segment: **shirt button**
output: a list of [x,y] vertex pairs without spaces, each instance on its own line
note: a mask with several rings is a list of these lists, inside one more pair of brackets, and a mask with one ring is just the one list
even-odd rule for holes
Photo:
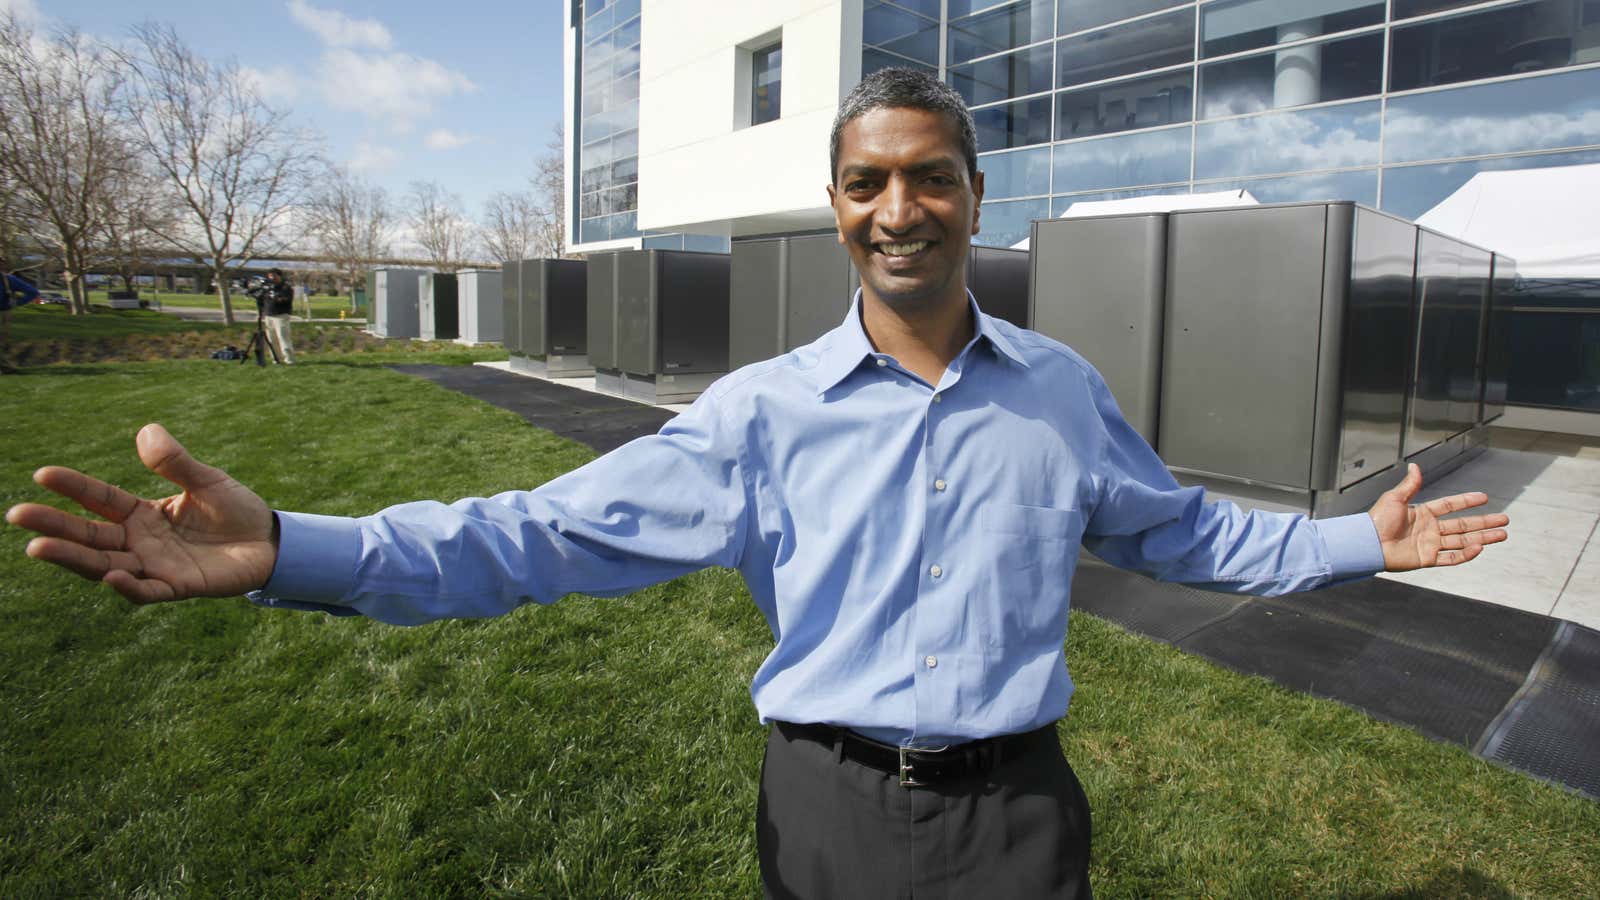
[[937,578],[942,577],[942,567],[937,564],[933,564],[929,570],[932,577]]
[[936,667],[938,663],[937,657],[933,655],[929,655],[925,657],[924,664],[931,669]]
[[938,403],[942,402],[942,395],[935,393],[932,398],[934,403]]
[[949,486],[944,483],[944,478],[935,478],[933,481],[933,489],[940,492]]
[[888,363],[886,359],[882,358],[876,358],[876,364],[881,367],[887,366]]

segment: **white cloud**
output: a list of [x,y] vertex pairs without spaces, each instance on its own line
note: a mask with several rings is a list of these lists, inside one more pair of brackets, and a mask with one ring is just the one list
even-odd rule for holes
[[332,107],[361,113],[374,118],[393,120],[390,125],[402,130],[411,120],[427,115],[440,100],[477,90],[477,86],[464,75],[434,61],[400,53],[380,55],[360,54],[352,50],[329,50],[323,57],[321,81],[326,102]]
[[399,161],[399,152],[390,147],[362,141],[358,143],[347,161],[348,168],[353,172],[368,174],[385,171],[393,167]]
[[463,134],[443,129],[436,129],[428,134],[424,140],[424,144],[428,149],[438,151],[446,151],[458,149],[476,140],[476,135]]
[[0,0],[0,13],[8,13],[16,19],[26,23],[37,22],[40,18],[40,12],[34,0]]
[[314,7],[303,0],[289,0],[287,5],[290,16],[294,21],[317,36],[324,45],[332,47],[368,47],[378,49],[388,49],[392,43],[392,34],[382,23],[374,19],[355,19],[337,10]]
[[300,80],[292,68],[285,66],[275,66],[269,69],[259,69],[248,66],[241,66],[239,70],[240,77],[255,90],[258,96],[272,104],[288,104],[297,98],[300,92]]

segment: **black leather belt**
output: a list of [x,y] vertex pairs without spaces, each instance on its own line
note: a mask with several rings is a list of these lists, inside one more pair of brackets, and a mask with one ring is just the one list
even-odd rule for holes
[[842,757],[887,774],[897,776],[902,787],[908,788],[934,785],[993,770],[1003,761],[1055,743],[1054,723],[1029,732],[982,739],[935,750],[908,749],[882,743],[833,725],[778,722],[774,725],[787,737],[812,741],[836,750]]

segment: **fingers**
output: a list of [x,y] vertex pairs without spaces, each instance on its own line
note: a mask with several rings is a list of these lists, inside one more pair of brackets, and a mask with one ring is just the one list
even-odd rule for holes
[[47,466],[35,471],[33,478],[39,485],[76,503],[89,511],[115,522],[120,522],[133,512],[140,503],[140,498],[122,489],[101,480],[69,468],[58,466]]
[[6,513],[6,521],[10,524],[31,530],[45,536],[59,538],[99,550],[121,550],[125,544],[125,531],[120,524],[94,521],[41,504],[23,503],[13,507]]
[[1458,565],[1467,562],[1479,555],[1483,549],[1481,545],[1470,545],[1460,549],[1441,551],[1438,555],[1433,565],[1438,567]]
[[1421,505],[1429,512],[1438,518],[1454,512],[1483,505],[1488,502],[1488,496],[1482,492],[1469,492],[1436,499]]
[[1421,488],[1423,483],[1420,467],[1414,463],[1409,463],[1407,469],[1407,474],[1395,488],[1389,492],[1395,495],[1404,503],[1409,504]]
[[96,549],[72,541],[51,537],[37,537],[29,542],[25,551],[29,557],[60,566],[85,578],[98,581],[109,571],[118,569],[142,572],[142,565],[134,554],[121,551]]
[[1470,547],[1502,542],[1506,540],[1508,536],[1506,531],[1499,529],[1476,530],[1466,534],[1444,535],[1440,541],[1440,547],[1445,550],[1461,550]]
[[1488,515],[1465,516],[1438,520],[1438,530],[1441,535],[1463,534],[1506,527],[1510,521],[1509,516],[1502,514],[1486,514]]
[[173,601],[178,597],[171,585],[159,580],[138,578],[127,570],[114,569],[106,572],[101,580],[131,602],[142,604]]
[[143,427],[136,436],[136,445],[141,460],[148,468],[187,491],[204,488],[228,478],[223,471],[195,460],[181,444],[161,425],[153,423]]

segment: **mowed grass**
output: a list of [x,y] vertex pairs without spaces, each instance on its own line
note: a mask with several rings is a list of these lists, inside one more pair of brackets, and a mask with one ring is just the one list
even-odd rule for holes
[[[759,895],[752,823],[763,738],[746,687],[772,640],[735,574],[713,569],[618,600],[575,598],[490,621],[396,628],[359,620],[255,608],[234,598],[135,609],[103,589],[24,558],[24,534],[0,529],[0,535],[0,896],[141,894],[664,897],[747,897]],[[1600,893],[1600,806],[1336,705],[1228,672],[1085,616],[1074,616],[1068,652],[1079,691],[1061,733],[1095,809],[1094,878],[1100,896],[1592,897]],[[6,381],[0,404],[8,435],[0,462],[0,504],[44,499],[27,474],[45,461],[84,467],[151,496],[169,490],[133,458],[131,436],[144,421],[161,420],[202,458],[227,468],[280,508],[359,515],[395,502],[528,488],[583,463],[591,455],[508,414],[419,380],[331,355],[287,370],[186,362],[43,368]]]
[[227,327],[220,323],[190,322],[158,311],[142,309],[119,310],[104,306],[92,306],[88,316],[72,316],[65,305],[35,305],[20,306],[12,311],[11,338],[16,341],[37,340],[85,340],[116,337],[133,334],[163,334],[198,331],[214,331]]

